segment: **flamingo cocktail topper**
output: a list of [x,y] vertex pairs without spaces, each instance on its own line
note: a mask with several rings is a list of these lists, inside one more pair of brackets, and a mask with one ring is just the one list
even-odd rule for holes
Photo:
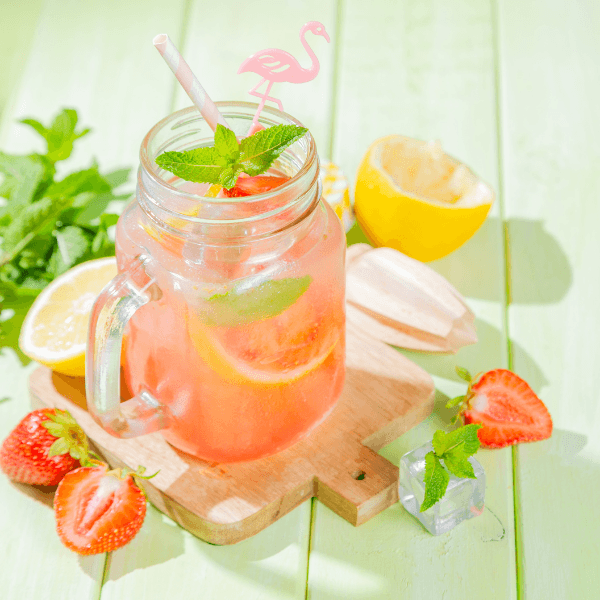
[[[253,72],[263,77],[259,83],[248,92],[252,95],[262,99],[254,116],[251,129],[259,128],[258,118],[267,100],[274,101],[282,112],[283,108],[281,101],[268,95],[274,82],[304,83],[310,81],[316,77],[319,71],[320,67],[317,57],[305,39],[305,35],[308,30],[315,35],[323,36],[328,43],[330,39],[322,23],[315,21],[310,21],[303,26],[300,32],[300,39],[312,62],[310,67],[305,70],[291,54],[279,49],[267,49],[259,51],[244,61],[238,70],[238,74],[246,72]],[[261,93],[256,90],[266,81],[268,81],[265,92]]]

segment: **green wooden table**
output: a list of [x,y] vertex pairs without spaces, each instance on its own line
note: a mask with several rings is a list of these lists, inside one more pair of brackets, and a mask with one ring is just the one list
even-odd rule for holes
[[[46,121],[63,106],[74,106],[94,132],[82,141],[70,165],[84,167],[95,156],[104,170],[136,164],[141,138],[156,121],[189,101],[150,43],[155,33],[168,32],[214,99],[245,99],[257,76],[234,74],[244,57],[264,47],[281,47],[302,58],[297,32],[305,20],[321,19],[333,38],[329,46],[319,37],[314,46],[323,66],[319,78],[301,87],[278,85],[285,108],[310,126],[322,154],[339,163],[351,178],[368,143],[389,132],[442,141],[446,150],[467,163],[496,189],[499,197],[484,227],[461,249],[432,265],[465,295],[476,314],[480,342],[454,356],[408,355],[435,376],[438,410],[424,423],[385,448],[382,453],[396,464],[403,453],[424,442],[449,419],[443,401],[464,389],[453,371],[457,363],[474,372],[508,366],[527,379],[547,404],[556,426],[550,441],[479,454],[488,480],[485,514],[440,537],[432,537],[398,504],[356,529],[318,503],[306,503],[257,536],[232,547],[213,547],[198,540],[151,507],[141,533],[128,546],[109,555],[81,558],[62,547],[55,533],[51,508],[0,476],[0,597],[4,599],[276,599],[349,600],[410,599],[594,599],[599,597],[600,477],[599,270],[600,242],[595,230],[600,219],[599,3],[594,0],[320,0],[292,1],[119,0],[0,0],[0,149],[27,153],[38,141],[15,120],[29,115]],[[36,365],[23,363],[11,334],[0,358],[0,398],[0,434],[2,438],[29,409],[26,379]]]

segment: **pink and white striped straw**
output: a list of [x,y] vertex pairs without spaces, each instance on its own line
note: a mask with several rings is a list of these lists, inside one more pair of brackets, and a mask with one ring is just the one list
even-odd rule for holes
[[166,34],[159,34],[153,39],[153,43],[168,65],[187,94],[200,111],[205,120],[214,132],[219,123],[226,127],[230,128],[227,122],[214,103],[210,98],[174,44]]

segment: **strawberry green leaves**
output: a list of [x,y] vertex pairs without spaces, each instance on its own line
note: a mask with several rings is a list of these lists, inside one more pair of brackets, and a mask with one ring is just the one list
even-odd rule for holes
[[233,131],[219,124],[215,132],[215,145],[182,152],[166,152],[156,157],[156,165],[185,180],[200,183],[220,184],[227,189],[234,187],[238,177],[242,173],[255,176],[266,172],[285,149],[305,135],[308,129],[292,125],[279,125],[265,129],[243,139],[239,142]]
[[54,414],[48,414],[48,420],[40,424],[53,436],[57,438],[55,442],[51,445],[48,451],[48,457],[63,455],[68,453],[74,460],[79,460],[83,467],[91,465],[89,458],[88,440],[84,432],[69,412],[56,409]]
[[425,457],[426,465],[424,481],[425,485],[425,496],[420,509],[421,513],[430,508],[444,496],[449,482],[449,473],[461,478],[476,478],[473,468],[468,459],[478,451],[480,443],[476,432],[483,426],[477,424],[471,424],[459,428],[449,433],[439,430],[434,434],[432,442],[434,450],[428,453]]

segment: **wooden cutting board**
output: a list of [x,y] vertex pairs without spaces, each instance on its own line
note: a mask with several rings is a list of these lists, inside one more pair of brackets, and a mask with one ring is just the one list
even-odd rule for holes
[[303,502],[314,496],[353,525],[360,525],[397,501],[398,467],[376,453],[379,449],[422,421],[433,409],[434,383],[429,375],[394,349],[349,325],[347,332],[347,369],[346,384],[341,398],[330,416],[306,438],[274,456],[244,463],[210,464],[174,449],[157,433],[126,440],[114,438],[98,426],[87,412],[83,379],[61,376],[42,366],[32,373],[29,382],[32,403],[37,407],[56,407],[70,411],[111,466],[146,467],[148,474],[160,470],[157,476],[143,483],[149,499],[156,507],[199,538],[214,544],[232,544],[254,535]]

